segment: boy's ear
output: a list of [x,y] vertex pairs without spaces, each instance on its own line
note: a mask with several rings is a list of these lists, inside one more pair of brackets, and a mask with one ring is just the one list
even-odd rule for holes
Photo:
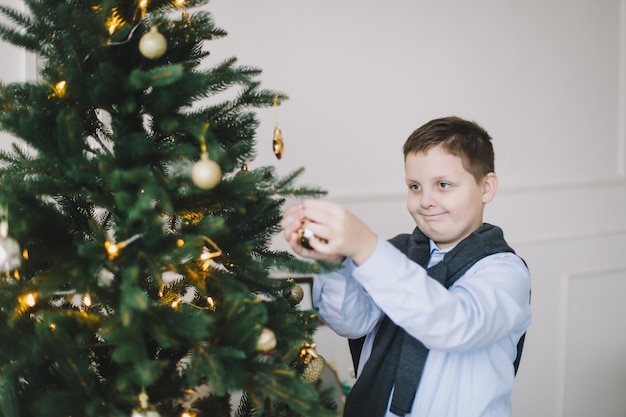
[[493,200],[497,189],[498,183],[497,175],[493,172],[489,172],[483,179],[482,183],[483,187],[482,198],[483,203],[487,203]]

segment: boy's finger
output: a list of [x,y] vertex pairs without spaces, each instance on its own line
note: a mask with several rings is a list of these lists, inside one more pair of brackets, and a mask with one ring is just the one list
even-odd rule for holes
[[316,223],[327,224],[333,222],[334,219],[338,218],[337,208],[334,204],[322,201],[314,200],[307,200],[303,202],[304,210],[304,216],[309,220]]

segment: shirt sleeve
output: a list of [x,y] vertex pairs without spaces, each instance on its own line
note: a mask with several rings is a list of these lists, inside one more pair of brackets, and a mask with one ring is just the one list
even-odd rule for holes
[[355,266],[351,260],[347,259],[339,270],[317,276],[314,281],[312,293],[314,306],[318,309],[319,315],[326,324],[339,335],[348,338],[359,338],[372,331],[382,316],[382,311],[364,289],[352,276]]
[[498,253],[484,258],[475,264],[448,290],[434,279],[428,276],[426,270],[408,258],[387,241],[379,238],[376,249],[371,257],[352,272],[354,279],[359,282],[376,305],[398,325],[429,348],[444,351],[463,351],[479,348],[512,334],[521,335],[530,323],[530,277],[527,267],[519,257],[511,253]]

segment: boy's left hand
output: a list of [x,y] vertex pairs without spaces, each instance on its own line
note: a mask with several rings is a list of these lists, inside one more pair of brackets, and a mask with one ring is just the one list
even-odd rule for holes
[[281,224],[284,236],[294,252],[300,256],[312,259],[324,260],[341,263],[345,256],[329,253],[322,253],[315,250],[313,241],[319,240],[314,237],[309,240],[309,248],[302,245],[301,236],[305,221],[304,208],[303,203],[298,203],[287,208],[283,213]]
[[[282,224],[288,241],[294,250],[303,256],[319,259],[323,259],[339,261],[344,257],[348,257],[358,264],[365,262],[372,254],[376,246],[377,236],[366,224],[343,206],[328,201],[307,199],[295,207],[288,209],[285,213]],[[305,249],[299,242],[300,235],[298,231],[302,226],[308,229],[316,236],[308,241],[312,249]],[[294,244],[299,247],[294,249]]]

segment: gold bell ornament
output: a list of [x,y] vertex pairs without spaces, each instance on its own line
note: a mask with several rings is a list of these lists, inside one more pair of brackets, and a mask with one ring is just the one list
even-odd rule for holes
[[277,159],[281,159],[284,151],[284,142],[281,130],[279,126],[278,101],[278,96],[274,96],[274,102],[275,116],[276,120],[273,138],[273,150],[275,155]]
[[303,226],[298,230],[299,242],[302,247],[312,250],[313,248],[309,242],[314,238],[318,239],[321,243],[328,243],[328,240],[315,236],[313,232],[309,229]]
[[314,236],[313,232],[310,230],[304,227],[303,227],[298,230],[299,237],[299,241],[300,245],[307,249],[313,249],[311,245],[310,246],[310,241]]

